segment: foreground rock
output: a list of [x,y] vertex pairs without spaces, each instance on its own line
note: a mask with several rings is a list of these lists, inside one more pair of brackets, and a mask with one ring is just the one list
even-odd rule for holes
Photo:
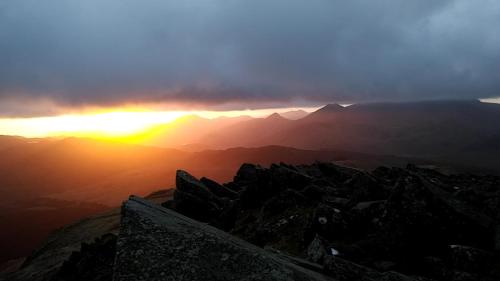
[[[106,267],[103,261],[109,261],[111,256],[111,265],[113,262],[114,256],[113,237],[119,234],[121,212],[119,207],[98,215],[84,219],[53,232],[44,243],[26,259],[19,269],[13,272],[5,274],[0,274],[0,280],[11,281],[38,281],[55,279],[72,281],[77,280],[105,280],[112,277],[108,274],[111,269]],[[172,189],[158,191],[147,196],[149,201],[159,204],[172,199],[173,193]],[[71,274],[79,272],[95,273],[91,276],[87,275],[77,276]],[[96,265],[91,263],[96,260]]]
[[123,205],[121,227],[117,245],[117,249],[114,271],[114,281],[156,280],[305,280],[332,280],[320,274],[303,268],[215,228],[188,218],[177,213],[157,206],[137,197],[132,197]]

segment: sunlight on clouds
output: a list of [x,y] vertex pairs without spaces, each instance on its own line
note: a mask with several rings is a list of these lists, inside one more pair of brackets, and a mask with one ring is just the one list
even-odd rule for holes
[[77,115],[67,115],[48,117],[5,119],[0,120],[0,134],[19,135],[27,137],[68,136],[107,137],[111,138],[128,136],[143,131],[156,124],[167,123],[172,121],[181,116],[187,114],[184,112],[135,112],[118,111],[104,113]]
[[280,113],[293,110],[305,110],[310,112],[316,110],[318,107],[297,108],[280,108],[252,110],[218,111],[150,111],[138,109],[130,109],[122,110],[118,109],[102,110],[98,110],[91,112],[74,113],[56,116],[44,117],[18,118],[6,118],[0,119],[0,135],[14,135],[26,137],[64,137],[68,136],[113,139],[130,142],[139,142],[144,138],[149,137],[155,133],[155,129],[159,125],[170,123],[175,123],[176,118],[192,114],[211,119],[221,117],[233,117],[245,115],[253,117],[265,117],[275,112]]

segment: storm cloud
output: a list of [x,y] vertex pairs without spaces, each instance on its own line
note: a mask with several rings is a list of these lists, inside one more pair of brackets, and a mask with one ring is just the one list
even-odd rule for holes
[[106,105],[134,102],[163,102],[194,104],[217,108],[227,104],[272,104],[298,101],[303,103],[470,98],[486,98],[500,95],[500,2],[493,0],[414,0],[410,1],[274,0],[232,1],[214,0],[45,0],[2,0],[0,4],[0,101],[43,99],[65,106]]

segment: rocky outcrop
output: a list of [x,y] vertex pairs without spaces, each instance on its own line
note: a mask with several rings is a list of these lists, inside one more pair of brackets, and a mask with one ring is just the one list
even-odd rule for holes
[[[301,258],[307,258],[322,265],[324,272],[340,280],[361,280],[359,276],[366,276],[365,280],[406,280],[412,275],[439,280],[487,280],[499,278],[498,229],[500,218],[500,178],[491,176],[457,175],[445,175],[436,171],[409,165],[406,169],[382,167],[370,172],[328,163],[317,163],[305,166],[294,166],[283,164],[274,164],[267,168],[249,164],[243,164],[232,182],[223,185],[203,180],[216,188],[202,188],[191,195],[209,200],[217,206],[217,212],[199,211],[207,217],[203,220],[214,226],[221,228],[258,246],[283,252]],[[177,207],[177,196],[173,201],[165,205],[190,217],[190,212]],[[191,188],[181,187],[183,191],[200,189],[200,182],[190,176]],[[199,200],[188,201],[183,199],[183,204],[195,206]],[[231,196],[225,196],[219,191],[222,187],[230,191]],[[181,172],[181,177],[187,177],[185,172]]]
[[[274,164],[267,168],[251,164],[243,164],[232,182],[221,184],[207,178],[197,179],[185,171],[177,171],[177,188],[172,198],[160,206],[133,196],[122,206],[120,227],[117,242],[109,235],[83,245],[80,251],[70,255],[77,239],[70,239],[72,248],[64,248],[64,235],[46,245],[26,261],[23,269],[6,280],[69,280],[113,280],[117,281],[148,280],[337,280],[341,281],[360,280],[370,281],[391,280],[476,280],[487,281],[500,280],[500,178],[491,176],[461,175],[445,175],[432,170],[409,165],[406,169],[382,167],[370,172],[329,163],[295,166],[283,164]],[[45,260],[55,253],[62,253],[56,264]],[[71,235],[82,235],[89,239],[82,228],[78,228]],[[62,259],[68,259],[61,268]]]
[[305,280],[332,280],[325,276],[306,269],[222,231],[169,210],[157,206],[137,197],[132,197],[122,206],[122,218],[120,234],[118,239],[113,281],[157,280]]

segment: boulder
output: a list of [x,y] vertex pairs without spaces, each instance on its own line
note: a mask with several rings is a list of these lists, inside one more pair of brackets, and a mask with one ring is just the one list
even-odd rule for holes
[[311,224],[313,231],[326,239],[331,240],[342,239],[347,237],[350,233],[350,215],[346,212],[328,205],[321,203],[315,209]]
[[217,219],[223,211],[223,207],[228,204],[224,198],[220,198],[210,191],[210,189],[187,172],[178,169],[176,176],[176,189],[174,193],[173,200],[175,202],[165,204],[165,206],[170,207],[181,213],[201,221],[209,222]]
[[174,193],[174,205],[170,205],[175,208],[175,210],[185,215],[204,222],[208,222],[214,220],[219,216],[222,211],[221,207],[213,201],[204,199],[195,195],[191,193],[176,190]]
[[306,253],[309,260],[315,263],[319,263],[320,264],[322,263],[325,256],[328,255],[325,244],[324,243],[321,238],[317,235],[316,235],[309,245]]
[[[216,201],[215,198],[216,196],[201,182],[187,172],[179,169],[176,173],[176,190],[184,193],[188,193],[203,200]],[[175,199],[175,193],[174,196]]]
[[265,180],[263,177],[266,173],[266,172],[260,165],[256,165],[247,163],[244,163],[239,169],[233,181],[235,183],[241,184],[242,183],[246,183]]
[[167,280],[275,280],[299,280],[303,281],[324,280],[332,280],[327,276],[307,269],[228,234],[208,225],[200,223],[173,211],[157,206],[137,197],[131,197],[122,207],[121,229],[117,244],[117,250],[114,268],[114,281]]

